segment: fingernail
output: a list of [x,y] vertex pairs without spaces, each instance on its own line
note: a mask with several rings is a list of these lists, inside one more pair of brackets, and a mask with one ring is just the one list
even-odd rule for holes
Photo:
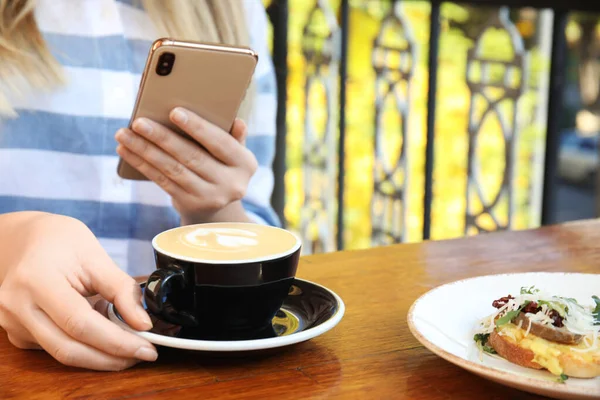
[[152,131],[152,127],[145,119],[141,118],[136,120],[134,126],[134,130],[142,134],[150,134]]
[[150,329],[154,326],[153,325],[150,318],[145,310],[140,306],[138,308],[138,313],[143,323],[146,327],[146,329]]
[[157,351],[151,348],[147,347],[141,347],[135,352],[134,357],[140,360],[147,361],[155,361],[158,357],[158,355]]
[[183,110],[179,108],[175,108],[172,113],[172,117],[175,123],[184,124],[187,122],[188,118],[187,113],[183,111]]

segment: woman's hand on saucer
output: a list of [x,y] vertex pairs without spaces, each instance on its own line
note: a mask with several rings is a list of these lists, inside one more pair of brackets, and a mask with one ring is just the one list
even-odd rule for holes
[[146,118],[140,118],[134,121],[131,129],[122,128],[115,134],[119,144],[116,152],[127,162],[157,184],[172,196],[174,206],[180,213],[184,224],[226,220],[237,221],[249,221],[241,204],[251,178],[257,170],[258,165],[255,156],[244,146],[248,128],[242,120],[236,120],[230,134],[188,110],[178,107],[170,113],[171,121],[194,140],[185,138],[164,126]]
[[3,265],[4,278],[0,286],[0,326],[7,332],[9,341],[17,347],[24,349],[43,349],[60,362],[70,366],[99,370],[122,370],[142,361],[154,361],[157,357],[156,349],[146,340],[122,329],[95,310],[91,301],[85,298],[98,294],[116,305],[128,324],[138,330],[149,330],[152,325],[148,315],[141,305],[141,290],[134,280],[114,264],[89,229],[82,223],[71,218],[50,214],[34,213],[35,215],[15,227],[10,243],[10,252],[3,251]]

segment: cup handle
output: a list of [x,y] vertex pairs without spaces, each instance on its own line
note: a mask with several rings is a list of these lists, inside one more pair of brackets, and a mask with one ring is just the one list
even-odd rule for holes
[[194,327],[198,325],[197,319],[189,312],[182,310],[178,310],[169,300],[167,294],[170,292],[173,285],[177,285],[179,290],[186,290],[187,285],[184,273],[182,269],[174,265],[170,265],[166,268],[161,268],[154,271],[149,277],[146,283],[144,294],[145,301],[149,311],[167,322],[178,325],[188,327]]

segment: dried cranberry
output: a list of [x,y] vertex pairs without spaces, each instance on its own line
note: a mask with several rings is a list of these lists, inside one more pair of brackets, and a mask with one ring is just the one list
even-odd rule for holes
[[563,317],[561,317],[559,313],[555,310],[551,310],[548,315],[553,321],[553,325],[559,328],[562,327],[563,327]]
[[530,313],[535,314],[542,309],[538,306],[537,302],[533,301],[532,301],[526,305],[522,310],[522,312],[526,313]]
[[493,301],[492,306],[499,309],[500,308],[507,304],[510,299],[514,299],[515,298],[510,295],[509,295],[505,297],[501,297],[500,299],[496,300]]

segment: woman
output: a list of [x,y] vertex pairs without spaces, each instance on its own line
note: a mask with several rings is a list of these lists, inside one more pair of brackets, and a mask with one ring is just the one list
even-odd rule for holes
[[[0,255],[0,323],[15,346],[25,349],[42,348],[63,364],[100,370],[118,370],[158,357],[155,348],[145,340],[122,330],[102,316],[108,300],[116,304],[129,324],[140,331],[151,328],[151,321],[141,306],[141,293],[131,276],[147,274],[154,269],[150,241],[156,233],[178,225],[214,221],[247,221],[270,224],[279,223],[268,203],[272,188],[271,163],[274,149],[275,83],[266,40],[266,17],[260,0],[84,0],[0,0]],[[127,129],[140,77],[151,41],[163,36],[202,41],[248,45],[260,54],[253,82],[230,135],[190,111],[176,107],[169,118],[203,146],[184,139],[153,121],[141,119]],[[150,178],[151,182],[123,181],[115,175],[119,155]],[[202,162],[185,164],[189,153],[202,158]],[[98,294],[106,300],[94,304],[86,298]]]

